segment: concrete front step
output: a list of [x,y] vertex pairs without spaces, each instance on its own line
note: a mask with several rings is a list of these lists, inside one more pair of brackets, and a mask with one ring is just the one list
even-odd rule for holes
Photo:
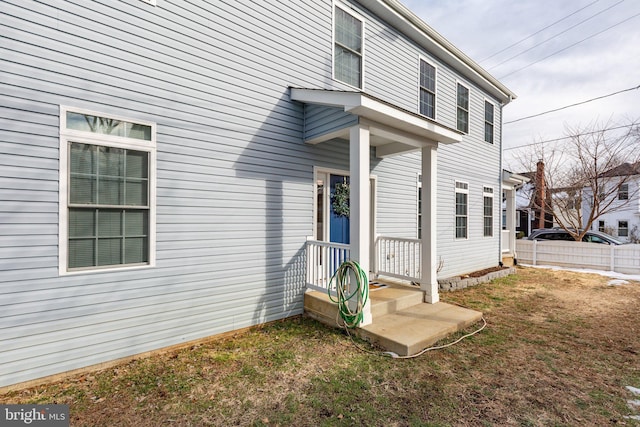
[[399,311],[415,305],[423,303],[424,294],[419,287],[414,288],[404,287],[389,286],[382,288],[370,290],[369,296],[371,303],[371,307],[372,317],[375,318]]
[[[388,284],[389,286],[370,290],[370,297],[373,323],[355,330],[359,336],[384,349],[402,356],[413,355],[451,334],[463,329],[479,321],[482,317],[482,313],[454,305],[441,302],[434,304],[423,303],[423,292],[417,287]],[[306,315],[332,327],[338,327],[338,309],[325,292],[309,291],[304,294],[304,306]]]
[[358,335],[374,344],[378,345],[386,350],[394,352],[402,356],[413,355],[430,346],[446,336],[463,329],[481,320],[482,313],[454,305],[440,302],[433,304],[421,303],[374,319],[372,324],[357,329]]
[[[423,303],[423,293],[417,286],[415,289],[408,287],[387,286],[376,289],[372,288],[370,291],[369,296],[371,303],[371,311],[373,319],[419,304]],[[304,307],[305,311],[308,316],[331,326],[337,326],[336,321],[338,313],[338,306],[330,300],[326,292],[308,291],[304,294]]]

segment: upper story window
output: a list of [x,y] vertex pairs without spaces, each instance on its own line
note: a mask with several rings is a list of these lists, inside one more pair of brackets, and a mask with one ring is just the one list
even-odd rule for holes
[[336,5],[334,15],[334,78],[359,89],[363,89],[363,21],[357,17],[337,6]]
[[468,183],[456,181],[455,186],[456,215],[455,234],[456,238],[468,238]]
[[485,110],[484,114],[485,118],[484,121],[484,140],[489,143],[494,143],[494,105],[488,101],[485,100]]
[[618,236],[621,237],[628,237],[629,232],[628,221],[618,221]]
[[618,200],[628,200],[629,196],[629,185],[625,183],[620,185],[618,191]]
[[61,273],[118,266],[150,265],[154,262],[155,156],[155,124],[130,121],[100,114],[62,108],[60,132],[60,223],[59,244]]
[[457,129],[465,133],[469,133],[469,88],[466,87],[459,83],[457,83],[457,94],[456,98],[457,112]]
[[436,111],[436,67],[421,59],[420,62],[420,113],[432,119],[435,119]]

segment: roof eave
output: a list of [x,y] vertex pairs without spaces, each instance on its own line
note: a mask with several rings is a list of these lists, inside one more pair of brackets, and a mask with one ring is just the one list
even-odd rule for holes
[[391,24],[420,45],[453,67],[465,77],[485,90],[499,100],[503,104],[507,104],[518,97],[503,84],[432,28],[405,6],[397,0],[359,0],[363,5]]

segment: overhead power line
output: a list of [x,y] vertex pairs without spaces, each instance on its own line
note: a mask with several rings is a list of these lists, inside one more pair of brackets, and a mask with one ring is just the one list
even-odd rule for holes
[[564,48],[550,54],[521,68],[520,68],[500,77],[499,79],[503,79],[523,70],[530,67],[551,57],[557,54],[567,50],[583,42],[599,35],[609,30],[630,20],[640,15],[640,12],[626,19],[608,27],[594,34],[584,38]]
[[605,95],[593,98],[583,101],[558,108],[539,113],[532,115],[523,117],[509,121],[503,123],[503,125],[509,124],[540,116],[554,112],[560,111],[566,109],[598,100],[616,95],[622,93],[634,90],[640,89],[640,85],[622,90]]
[[488,70],[491,70],[503,64],[524,54],[536,48],[549,41],[554,39],[563,34],[568,32],[573,29],[611,9],[616,6],[625,1],[626,0],[620,0],[620,1],[581,21],[554,35],[538,43],[533,46],[510,57],[495,65],[491,66]]
[[600,1],[601,0],[596,0],[591,3],[556,21],[550,24],[530,35],[520,40],[485,58],[480,60],[479,62],[483,62],[494,57],[503,52],[527,40],[549,28],[565,20],[583,10]]
[[531,146],[544,144],[546,143],[555,142],[576,137],[585,136],[603,132],[611,131],[620,129],[624,128],[628,128],[638,125],[634,123],[633,124],[625,125],[604,129],[567,136],[558,138],[540,141],[535,142],[512,147],[503,148],[503,151],[512,150]]

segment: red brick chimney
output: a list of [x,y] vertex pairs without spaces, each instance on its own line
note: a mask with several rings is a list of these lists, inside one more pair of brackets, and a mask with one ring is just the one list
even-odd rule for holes
[[546,206],[546,184],[544,174],[544,163],[541,159],[537,163],[535,183],[535,192],[536,190],[535,199],[536,206],[539,210],[538,221],[538,228],[545,228]]

